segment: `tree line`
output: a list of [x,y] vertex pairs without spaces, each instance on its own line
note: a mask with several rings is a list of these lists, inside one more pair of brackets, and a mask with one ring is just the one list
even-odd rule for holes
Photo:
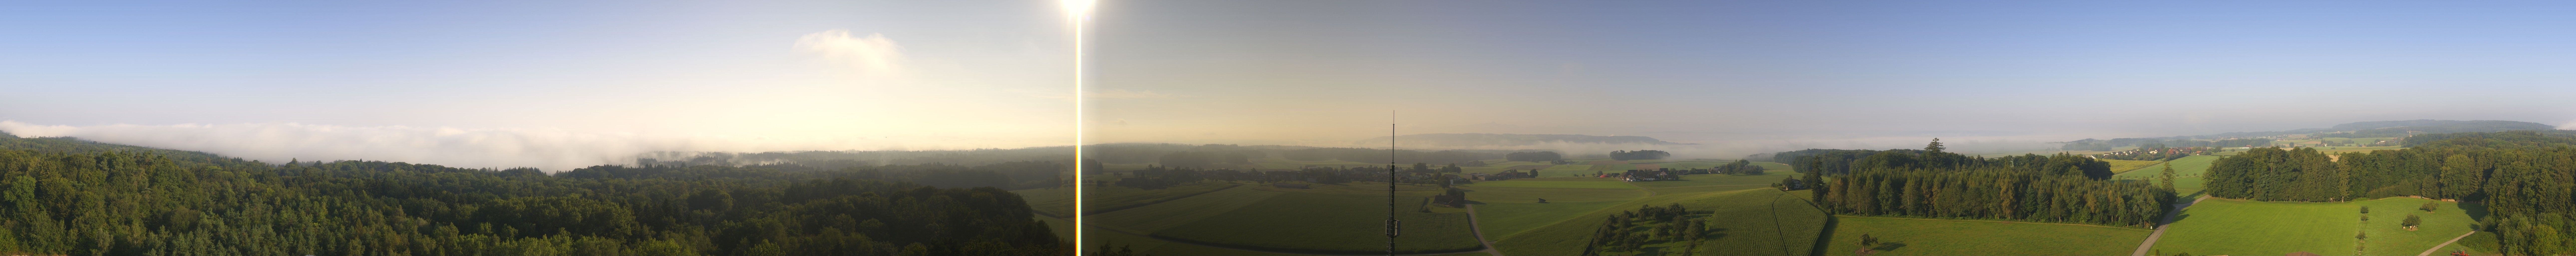
[[[2164,206],[2174,201],[2172,190],[2143,183],[2109,180],[2108,163],[2086,157],[2064,154],[2045,156],[2030,154],[2022,156],[1995,158],[1972,157],[1943,151],[1935,143],[1924,150],[1835,151],[1800,154],[1792,166],[1804,174],[1804,183],[1823,185],[1809,190],[1815,201],[1832,213],[1856,215],[1887,215],[1944,218],[2003,219],[2119,226],[2151,226],[2169,209]],[[1873,152],[1855,159],[1844,157],[1865,152]]]
[[1619,150],[1610,152],[1609,155],[1613,160],[1641,160],[1664,159],[1672,155],[1667,152],[1656,150],[1641,150],[1633,151]]
[[1004,175],[942,178],[926,172],[973,172],[974,168],[949,165],[825,169],[789,166],[599,166],[552,174],[533,169],[477,169],[372,161],[263,163],[203,154],[86,143],[60,138],[26,139],[0,136],[0,207],[0,252],[64,255],[1062,255],[1072,248],[1035,217],[1021,197],[997,187],[935,187],[898,179],[912,177],[931,182],[973,182],[1013,186]]
[[2567,213],[2576,210],[2576,134],[2564,131],[2511,131],[2486,133],[2422,134],[2403,139],[2413,148],[2327,155],[2310,148],[2284,149],[2260,148],[2214,162],[2207,175],[2209,194],[2219,197],[2281,201],[2337,201],[2402,196],[2418,196],[2440,199],[2454,199],[2482,204],[2491,213],[2475,226],[2478,230],[2495,232],[2509,254],[2528,255],[2576,254],[2576,216]]

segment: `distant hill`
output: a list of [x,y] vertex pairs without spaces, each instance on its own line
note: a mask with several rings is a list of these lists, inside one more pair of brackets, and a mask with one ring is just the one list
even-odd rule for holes
[[2335,125],[2331,128],[2311,128],[2282,131],[2254,132],[2236,132],[2197,136],[2205,138],[2214,137],[2254,137],[2296,134],[2333,133],[2350,133],[2350,137],[2403,137],[2411,133],[2447,133],[2470,132],[2491,132],[2517,130],[2556,130],[2555,126],[2538,123],[2514,121],[2488,120],[2473,120],[2469,121],[2420,119],[2416,120],[2358,122]]
[[[1557,143],[1590,144],[1636,144],[1659,145],[1699,145],[1695,143],[1676,143],[1643,136],[1608,136],[1553,134],[1497,134],[1475,133],[1437,133],[1433,134],[1417,134],[1397,136],[1399,146],[1411,148],[1432,147],[1446,147],[1461,148],[1507,146],[1524,146]],[[1386,145],[1388,137],[1383,136],[1355,142],[1358,145]]]

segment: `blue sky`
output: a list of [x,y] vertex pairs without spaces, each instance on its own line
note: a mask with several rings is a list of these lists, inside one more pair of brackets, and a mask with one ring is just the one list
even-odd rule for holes
[[[538,165],[557,170],[572,163],[469,160],[489,155],[545,154],[590,161],[646,150],[713,151],[991,148],[1070,144],[1071,28],[1051,1],[74,1],[0,4],[0,82],[1,129],[24,135],[66,136],[266,158],[403,159],[373,155],[459,155],[459,165]],[[381,148],[331,149],[324,144],[388,144]],[[426,154],[413,148],[451,148],[474,153]]]
[[[1684,1],[1157,1],[1104,1],[1089,29],[1088,141],[1334,145],[1381,135],[1388,111],[1403,113],[1405,133],[1451,132],[1640,135],[1711,145],[1717,157],[1784,148],[1905,146],[1936,136],[1958,141],[2028,142],[2310,128],[2356,121],[2423,119],[2491,119],[2563,124],[2576,119],[2570,88],[2576,6],[2554,2],[2450,3],[2379,1],[1940,2]],[[571,162],[474,160],[535,154],[525,159],[613,159],[627,152],[658,150],[930,149],[1061,145],[1070,141],[1070,24],[1054,1],[1004,1],[496,1],[36,2],[0,4],[0,76],[0,129],[24,135],[67,136],[267,158],[373,158],[378,155],[452,155],[460,165],[575,165]],[[327,148],[335,144],[386,145],[372,148]]]
[[2562,3],[2498,3],[2464,4],[2381,1],[1932,2],[1698,1],[1400,1],[1118,1],[1103,5],[1094,52],[1098,86],[1193,96],[1154,102],[1107,102],[1097,118],[1126,124],[1097,128],[1103,133],[1133,131],[1135,141],[1169,137],[1216,141],[1235,139],[1348,139],[1382,135],[1388,109],[1414,112],[1407,126],[1418,132],[1556,133],[1653,136],[1685,142],[1895,146],[1936,136],[2061,141],[2088,137],[2159,136],[2322,127],[2353,121],[2427,119],[2498,119],[2560,124],[2576,118],[2565,102],[2576,57],[2567,28],[2576,20]]

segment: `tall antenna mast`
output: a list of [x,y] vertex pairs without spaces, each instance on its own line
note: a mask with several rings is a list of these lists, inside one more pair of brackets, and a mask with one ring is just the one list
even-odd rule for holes
[[1390,164],[1388,170],[1389,177],[1387,181],[1389,189],[1388,200],[1387,227],[1387,255],[1392,256],[1396,255],[1396,238],[1400,233],[1400,221],[1396,219],[1397,196],[1397,188],[1396,184],[1398,163],[1396,159],[1396,135],[1395,112],[1390,110],[1390,125],[1389,150]]

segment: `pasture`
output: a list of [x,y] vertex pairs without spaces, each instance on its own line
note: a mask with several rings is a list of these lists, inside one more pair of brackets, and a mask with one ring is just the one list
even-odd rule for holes
[[[1951,220],[1881,217],[1837,216],[1824,255],[1849,255],[1861,248],[1860,236],[1865,234],[1877,238],[1880,244],[1869,246],[1880,255],[1894,256],[1903,255],[2129,255],[2153,231],[2146,229],[2085,225],[1974,220]],[[2168,233],[2165,239],[2170,240],[2173,234]]]
[[[2153,248],[2167,254],[2188,253],[2199,255],[2280,255],[2302,251],[2324,255],[2352,255],[2356,253],[2354,237],[2360,229],[2358,205],[2346,203],[2275,203],[2212,198],[2186,208]],[[2374,212],[2414,208],[2388,209],[2373,207]],[[2419,252],[2430,244],[2413,248]],[[2374,222],[2394,221],[2379,219],[2374,216]]]
[[[1712,234],[1697,247],[1696,255],[1807,255],[1828,216],[1797,195],[1770,189],[1750,189],[1722,192],[1660,195],[1621,203],[1549,223],[1537,228],[1506,234],[1488,233],[1488,237],[1503,236],[1494,244],[1506,255],[1580,255],[1588,236],[1611,215],[1643,206],[1663,206],[1677,203],[1693,210],[1714,210],[1714,213],[1696,215],[1699,219],[1710,220]],[[1647,245],[1646,252],[1667,252],[1687,248],[1690,243],[1681,241],[1666,241]],[[1510,226],[1528,226],[1528,223],[1509,223]],[[1515,221],[1548,221],[1532,219]]]
[[[1225,245],[1232,247],[1294,252],[1335,253],[1383,253],[1385,242],[1383,220],[1387,212],[1384,195],[1361,195],[1302,193],[1281,193],[1257,202],[1150,233],[1152,236],[1166,239]],[[1408,209],[1397,211],[1397,218],[1403,221],[1405,234],[1397,239],[1399,253],[1454,252],[1478,250],[1481,246],[1470,229],[1464,209],[1433,207],[1429,214]]]

